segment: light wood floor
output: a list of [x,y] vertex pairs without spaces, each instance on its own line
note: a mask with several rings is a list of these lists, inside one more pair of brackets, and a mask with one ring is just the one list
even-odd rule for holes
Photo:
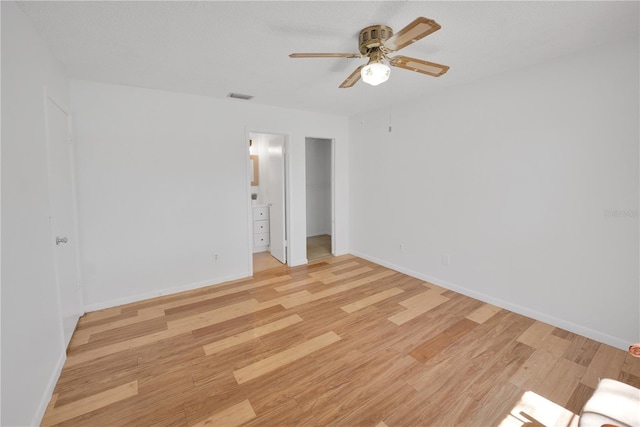
[[90,313],[82,317],[70,345],[66,362],[42,425],[91,426],[237,426],[503,426],[575,425],[580,408],[596,387],[599,377],[611,377],[640,387],[640,361],[626,352],[415,279],[352,256],[326,258],[307,266],[270,270],[234,282]]
[[253,256],[253,268],[254,274],[268,270],[286,268],[286,265],[282,263],[271,255],[269,251],[254,253]]
[[[315,236],[307,237],[307,259],[311,261],[331,256],[331,235],[321,235]],[[276,268],[280,268],[284,265],[271,255],[269,251],[253,253],[253,269],[254,273]]]

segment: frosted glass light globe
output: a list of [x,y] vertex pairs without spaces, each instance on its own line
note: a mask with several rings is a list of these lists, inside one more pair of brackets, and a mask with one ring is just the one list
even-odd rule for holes
[[390,68],[385,64],[378,62],[372,62],[364,67],[361,71],[361,76],[363,81],[373,86],[376,86],[388,80],[390,73]]

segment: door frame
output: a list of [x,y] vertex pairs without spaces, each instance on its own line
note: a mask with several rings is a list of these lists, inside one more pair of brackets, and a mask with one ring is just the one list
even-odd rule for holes
[[[331,154],[330,159],[330,174],[331,204],[330,208],[331,220],[331,255],[335,257],[336,249],[336,240],[335,236],[336,232],[335,216],[336,208],[335,193],[336,193],[335,189],[336,181],[335,176],[336,148],[335,144],[336,142],[334,137],[327,137],[305,136],[305,161],[307,156],[306,147],[306,139],[312,139],[329,141],[330,143]],[[305,180],[306,178],[306,170],[305,172]],[[306,217],[306,211],[305,213],[305,219]]]
[[[84,301],[84,289],[80,264],[80,256],[81,250],[78,213],[77,190],[75,165],[76,161],[73,146],[72,117],[70,108],[58,98],[45,86],[43,89],[43,101],[45,125],[45,132],[44,136],[47,158],[47,180],[49,208],[49,216],[50,242],[54,259],[54,271],[56,284],[58,288],[57,297],[58,308],[61,314],[60,323],[64,338],[64,331],[63,306],[60,288],[60,276],[58,260],[55,245],[56,233],[54,229],[52,221],[53,210],[53,181],[51,165],[51,157],[52,143],[49,133],[49,124],[51,119],[49,111],[49,101],[62,111],[67,117],[67,132],[69,140],[67,154],[69,158],[71,170],[69,171],[71,180],[71,212],[72,216],[75,250],[74,264],[77,279],[76,290],[81,311],[78,316],[83,316],[85,310]],[[69,345],[70,337],[64,344],[65,348]]]
[[291,243],[291,230],[290,221],[291,213],[290,208],[291,204],[290,177],[290,149],[291,133],[286,131],[260,128],[245,128],[245,138],[243,143],[245,147],[246,187],[246,194],[248,218],[247,227],[248,234],[247,238],[248,246],[248,270],[249,276],[253,276],[253,221],[251,195],[251,180],[252,166],[250,156],[250,149],[249,142],[251,134],[266,134],[282,136],[284,139],[283,147],[284,147],[284,188],[285,207],[284,205],[287,260],[287,265],[291,267],[291,253],[290,249]]

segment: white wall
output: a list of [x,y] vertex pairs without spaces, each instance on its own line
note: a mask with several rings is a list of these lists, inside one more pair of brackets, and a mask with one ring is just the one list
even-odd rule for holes
[[332,141],[323,139],[306,138],[306,198],[307,220],[307,236],[331,235],[331,147]]
[[2,303],[2,362],[1,366],[2,386],[2,414],[0,423],[7,426],[36,425],[40,422],[65,358],[61,319],[54,268],[54,261],[49,220],[49,206],[47,160],[45,140],[44,87],[57,99],[64,103],[69,103],[68,87],[61,67],[52,57],[39,36],[15,3],[3,1],[1,7],[2,68],[1,72],[2,110],[1,196],[2,200]]
[[[561,58],[524,70],[505,74],[392,107],[393,133],[387,131],[389,112],[388,108],[350,117],[350,251],[461,292],[625,349],[639,338],[639,245],[638,241],[639,177],[639,102],[638,39]],[[450,255],[450,266],[443,265],[442,254]]]
[[[90,310],[175,291],[211,284],[249,274],[249,218],[250,188],[247,182],[248,134],[253,131],[289,134],[292,239],[289,244],[293,264],[306,262],[306,237],[304,168],[305,155],[304,134],[329,135],[336,138],[336,146],[345,160],[338,165],[337,177],[343,188],[338,196],[338,217],[342,228],[338,243],[343,254],[347,246],[347,118],[262,106],[244,101],[216,99],[176,93],[72,80],[71,94],[77,144],[78,194],[85,302]],[[219,261],[214,263],[211,258],[214,251],[219,254]]]

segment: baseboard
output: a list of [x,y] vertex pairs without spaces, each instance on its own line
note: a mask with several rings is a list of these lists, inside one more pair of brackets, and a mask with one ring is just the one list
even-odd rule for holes
[[302,259],[292,260],[291,259],[289,266],[293,267],[297,266],[304,265],[308,264],[308,260],[305,258],[300,258]]
[[66,355],[64,351],[60,356],[60,357],[51,376],[37,409],[32,420],[31,425],[36,426],[41,425],[42,420],[45,414],[47,408],[52,398],[55,387],[60,376],[66,360]]
[[442,287],[513,312],[569,331],[617,348],[626,351],[628,350],[629,342],[621,338],[609,335],[600,331],[594,330],[561,318],[507,301],[496,297],[478,292],[456,284],[391,263],[385,261],[358,251],[350,251],[351,254],[399,272]]
[[162,296],[169,295],[215,285],[234,280],[250,277],[249,271],[246,271],[241,273],[218,278],[206,281],[202,281],[172,288],[168,288],[163,290],[130,296],[104,302],[85,305],[84,310],[86,312],[90,312],[145,300]]

